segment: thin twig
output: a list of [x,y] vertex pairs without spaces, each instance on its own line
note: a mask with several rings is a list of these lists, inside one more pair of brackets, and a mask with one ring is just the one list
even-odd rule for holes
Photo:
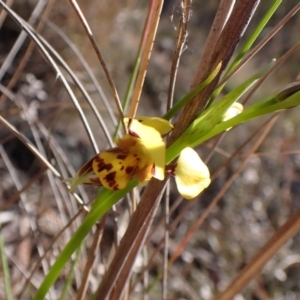
[[166,111],[168,111],[173,105],[173,101],[175,85],[180,58],[184,50],[185,45],[188,34],[187,31],[188,20],[189,21],[191,13],[191,0],[182,0],[181,3],[181,15],[178,27],[178,35],[174,53],[173,56],[171,69],[170,74],[167,102],[167,107]]
[[88,23],[83,14],[76,0],[69,0],[85,30],[86,33],[91,43],[104,71],[106,77],[112,90],[116,106],[121,120],[123,125],[123,129],[125,133],[127,130],[123,118],[124,120],[124,115],[122,106],[116,87],[112,78],[109,72],[99,48],[91,29],[88,24]]
[[170,206],[169,208],[170,202],[170,182],[169,180],[166,187],[166,191],[164,199],[164,216],[165,220],[164,229],[164,244],[163,265],[163,270],[162,291],[162,299],[165,300],[167,299],[168,291],[168,265],[169,245],[169,237],[170,231],[169,233],[170,212]]
[[269,40],[276,35],[281,28],[300,10],[300,3],[299,3],[277,24],[272,29],[252,50],[247,54],[246,54],[237,66],[228,74],[223,78],[222,79],[217,86],[217,88],[223,85],[231,77],[239,70],[256,54],[261,50],[264,45],[266,45]]
[[155,38],[160,18],[161,11],[164,0],[151,0],[151,4],[150,10],[153,11],[153,16],[149,17],[150,21],[150,25],[149,32],[144,51],[142,56],[140,68],[132,99],[131,105],[128,116],[132,119],[135,115],[139,104],[141,92],[143,87],[144,82],[147,71],[148,65],[150,59]]
[[[23,56],[21,61],[14,72],[12,77],[9,82],[7,86],[7,89],[11,90],[15,85],[26,65],[31,55],[35,45],[35,43],[31,40]],[[42,17],[47,17],[49,14],[54,3],[54,2],[55,1],[51,0],[47,3],[46,7],[42,13]],[[35,31],[39,32],[43,29],[43,25],[45,25],[41,22],[40,21]],[[2,106],[5,100],[5,94],[3,94],[0,98],[0,107]],[[5,10],[2,11],[5,12]]]
[[117,121],[115,115],[116,111],[113,110],[107,98],[96,77],[94,73],[88,64],[86,60],[82,54],[80,52],[76,46],[70,39],[60,28],[50,21],[42,19],[54,32],[58,34],[61,38],[68,46],[73,52],[76,56],[84,68],[88,75],[92,81],[99,95],[102,100],[105,107],[105,112],[108,112],[114,126],[118,125],[117,124]]
[[215,299],[220,300],[230,300],[246,286],[250,280],[254,278],[263,267],[276,253],[279,249],[281,247],[300,230],[300,207],[298,210],[289,218],[263,247],[259,251],[248,263],[247,265],[238,275],[226,289]]
[[70,76],[81,92],[89,105],[97,120],[99,124],[102,129],[105,136],[111,147],[115,146],[114,145],[110,134],[105,122],[102,117],[94,102],[85,88],[81,82],[76,75],[65,61],[57,52],[41,35],[37,34],[37,35],[40,40],[50,51],[57,59],[61,64]]
[[[17,190],[19,191],[21,189],[21,185],[20,181],[12,164],[3,146],[1,144],[0,147],[0,154],[8,170]],[[35,237],[36,237],[37,231],[37,226],[30,215],[29,201],[27,197],[26,193],[22,193],[20,194],[21,202],[28,217],[30,228]],[[45,254],[45,250],[43,247],[43,245],[37,244],[37,248],[39,256],[41,257]],[[49,270],[49,265],[43,259],[42,263],[42,267],[45,275]],[[53,296],[56,294],[54,289],[52,288],[49,293]]]
[[25,283],[23,287],[18,296],[18,299],[22,299],[22,296],[26,289],[34,274],[40,266],[41,263],[45,258],[49,251],[53,249],[53,246],[56,242],[58,240],[68,227],[70,227],[78,216],[84,211],[81,207],[78,211],[68,222],[55,236],[51,241],[50,245],[45,249],[45,253],[39,258],[34,267],[27,278]]
[[[6,58],[3,63],[0,69],[0,81],[2,80],[9,67],[11,66],[12,62],[22,46],[27,36],[26,32],[22,31],[14,45]],[[40,0],[37,4],[28,21],[29,24],[34,24],[43,10],[46,4],[47,4],[47,0]],[[12,15],[12,9],[6,4],[1,0],[0,4],[2,5],[5,11],[7,11],[9,15]],[[0,106],[2,105],[0,102]]]
[[[0,12],[0,28],[1,28],[5,19],[7,15],[6,11],[4,10]],[[7,6],[11,7],[13,3],[14,0],[7,0],[6,2]]]
[[[49,161],[45,158],[41,154],[31,142],[21,133],[12,125],[7,121],[0,115],[0,123],[1,123],[21,141],[38,159],[58,178],[61,179],[60,173],[55,169]],[[78,195],[74,193],[73,195],[80,204],[83,205],[86,210],[88,210],[88,209]]]
[[[129,278],[130,273],[132,270],[132,266],[137,254],[141,248],[152,223],[154,214],[156,211],[160,202],[166,181],[151,180],[149,183],[143,195],[143,198],[148,200],[141,206],[141,201],[131,219],[125,234],[122,239],[112,262],[103,279],[100,287],[97,293],[96,299],[103,300],[110,294],[114,287],[114,297],[118,298],[121,294],[126,282]],[[155,193],[153,193],[151,186],[154,182],[157,183]],[[153,195],[157,195],[157,197],[153,198]],[[153,206],[153,199],[155,204]]]
[[59,68],[51,56],[42,44],[40,40],[36,36],[34,30],[21,18],[12,10],[8,7],[6,5],[2,0],[0,0],[0,4],[9,14],[20,27],[25,30],[28,35],[32,38],[44,56],[53,68],[58,77],[62,82],[66,89],[76,108],[78,112],[86,130],[87,134],[96,153],[100,152],[99,151],[95,138],[84,113],[81,108],[78,101],[73,92],[66,79],[63,75]]
[[105,225],[106,215],[101,218],[101,219],[100,223],[96,225],[96,229],[91,247],[90,247],[88,255],[88,259],[85,265],[85,267],[81,275],[81,284],[77,292],[77,295],[76,300],[82,300],[86,299],[86,293],[89,281],[89,277],[96,257],[96,253],[99,249],[99,245],[101,241],[103,234],[104,227]]
[[257,90],[265,81],[270,75],[274,73],[276,69],[280,66],[294,53],[298,50],[300,49],[300,40],[297,44],[292,47],[283,55],[282,55],[270,69],[270,70],[256,82],[251,89],[247,94],[243,101],[243,104],[247,103],[247,102]]
[[212,25],[209,34],[205,43],[204,49],[199,62],[194,80],[190,88],[196,87],[200,83],[208,76],[204,75],[209,72],[210,67],[211,69],[211,64],[212,56],[216,50],[216,45],[218,41],[228,19],[232,12],[232,10],[235,0],[221,0]]

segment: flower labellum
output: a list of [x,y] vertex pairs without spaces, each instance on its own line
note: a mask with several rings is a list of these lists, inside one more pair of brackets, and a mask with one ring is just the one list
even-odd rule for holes
[[180,155],[177,162],[174,172],[176,184],[179,192],[184,198],[189,199],[195,198],[197,196],[206,188],[208,187],[211,181],[208,167],[204,163],[199,156],[196,151],[191,148],[187,147],[181,151]]

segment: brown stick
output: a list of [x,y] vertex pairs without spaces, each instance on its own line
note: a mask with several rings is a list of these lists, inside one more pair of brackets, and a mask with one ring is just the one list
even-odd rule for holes
[[[143,243],[140,243],[138,248],[137,239],[141,242],[145,240],[142,236],[142,233],[148,232],[145,228],[152,224],[153,212],[155,212],[159,204],[160,197],[159,196],[164,187],[165,181],[159,181],[153,178],[149,183],[144,193],[141,201],[131,219],[125,234],[122,239],[118,248],[116,254],[109,267],[103,279],[100,287],[97,293],[96,299],[102,300],[107,299],[117,280],[119,280],[121,273],[126,265],[125,274],[127,269],[132,267],[134,261],[135,261],[137,247],[139,250]],[[121,293],[122,289],[119,289],[119,293]]]
[[212,82],[189,102],[188,102],[179,118],[178,123],[180,126],[175,127],[170,139],[170,143],[173,143],[186,129],[195,118],[206,106],[214,89],[218,83],[221,74],[224,70],[233,54],[233,53],[251,18],[260,0],[251,0],[243,1],[241,0],[236,3],[230,16],[216,44],[215,49],[212,49],[213,53],[204,60],[201,60],[198,66],[194,80],[191,86],[193,88],[199,85],[203,80],[209,76],[220,62],[222,62],[221,68],[218,74]]
[[279,248],[298,232],[300,229],[300,207],[289,220],[282,226],[256,255],[251,259],[247,265],[238,275],[228,287],[225,291],[220,294],[217,300],[229,300],[231,299],[248,284],[248,283],[261,269],[270,258],[277,252]]

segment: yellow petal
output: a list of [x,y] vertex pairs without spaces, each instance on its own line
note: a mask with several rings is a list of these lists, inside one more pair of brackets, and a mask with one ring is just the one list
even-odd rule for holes
[[116,144],[122,151],[126,153],[128,152],[134,155],[138,158],[138,165],[137,163],[138,168],[142,169],[143,168],[147,165],[153,165],[153,161],[151,156],[149,152],[140,138],[137,138],[131,135],[127,134],[122,137],[123,138],[117,139],[115,140]]
[[153,165],[146,165],[142,168],[138,168],[135,174],[135,175],[139,182],[143,184],[145,181],[149,181],[152,178],[154,171]]
[[94,158],[93,163],[93,169],[97,176],[99,177],[100,181],[105,188],[112,190],[119,190],[125,188],[133,176],[136,170],[139,159],[135,156],[130,153],[125,153],[121,150],[117,148],[105,151],[104,151],[99,154]]
[[128,134],[125,134],[124,136],[120,138],[115,140],[116,145],[124,152],[129,152],[132,147],[136,147],[134,146],[139,142],[139,138],[133,136]]
[[[162,135],[169,133],[174,127],[173,126],[171,123],[164,119],[157,117],[138,116],[134,119],[136,120],[144,125],[151,127],[155,129]],[[127,126],[128,126],[129,121],[133,119],[128,118],[124,118],[124,121]]]
[[200,158],[196,151],[191,148],[186,148],[182,150],[177,162],[177,165],[175,169],[175,179],[179,193],[186,199],[190,199],[194,198],[200,194],[211,182],[209,170]]
[[143,146],[147,149],[151,157],[155,167],[153,176],[160,180],[164,179],[165,155],[165,144],[162,139],[160,133],[155,129],[149,126],[147,126],[135,119],[131,119],[129,126],[129,133],[139,137]]

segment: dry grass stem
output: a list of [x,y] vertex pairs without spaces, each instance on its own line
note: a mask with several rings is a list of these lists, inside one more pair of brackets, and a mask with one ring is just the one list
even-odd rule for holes
[[[109,269],[105,275],[101,284],[100,288],[97,293],[97,299],[104,299],[109,295],[115,284],[121,275],[123,270],[127,275],[131,271],[133,263],[145,237],[144,236],[148,231],[153,220],[153,216],[158,207],[164,190],[165,181],[160,181],[152,179],[147,186],[144,192],[141,200],[135,212],[132,217],[115,255]],[[119,297],[123,290],[120,289],[115,291],[117,292]],[[122,278],[123,282],[128,280],[128,277],[124,276]]]
[[182,0],[181,3],[181,15],[178,27],[178,34],[175,48],[172,60],[172,64],[170,72],[170,78],[169,85],[166,112],[173,106],[173,102],[174,92],[177,74],[178,68],[180,62],[180,58],[184,50],[186,41],[188,35],[187,28],[191,13],[191,0]]
[[169,143],[173,143],[186,129],[194,119],[205,107],[210,98],[211,95],[218,83],[221,73],[226,67],[240,39],[248,25],[259,2],[258,0],[250,0],[246,1],[240,1],[236,3],[224,28],[209,57],[204,59],[205,63],[205,69],[203,68],[202,63],[199,64],[192,84],[192,88],[198,85],[213,72],[218,64],[222,63],[221,69],[213,81],[185,106],[178,120],[180,126],[176,126],[170,138]]
[[228,287],[228,288],[217,297],[217,300],[230,300],[235,295],[241,291],[250,280],[254,278],[262,268],[276,253],[279,249],[281,247],[300,230],[300,209],[298,209],[280,228],[266,244],[259,251],[248,263],[247,265],[238,275]]
[[106,216],[104,216],[101,220],[99,224],[97,224],[95,233],[94,234],[93,241],[88,254],[88,259],[85,265],[84,271],[83,272],[81,276],[81,284],[78,290],[76,300],[82,300],[86,299],[86,294],[89,282],[89,277],[92,270],[92,267],[95,261],[95,257],[96,257],[99,246],[103,236],[103,232],[105,224]]
[[[7,90],[11,90],[13,88],[20,77],[30,57],[35,46],[35,43],[32,41],[30,41],[25,53],[23,56],[21,61],[13,75],[9,82],[7,86]],[[54,1],[52,0],[47,3],[46,7],[43,12],[41,10],[41,17],[42,17],[46,18],[49,14],[51,10],[54,3]],[[39,22],[39,23],[36,29],[36,32],[41,32],[44,26],[43,22]],[[6,98],[5,94],[3,94],[0,98],[0,107],[2,107],[4,102],[5,102]],[[0,28],[1,26],[1,21],[0,23]],[[4,14],[5,10],[3,10]]]
[[[76,46],[66,34],[59,28],[53,23],[51,21],[43,19],[43,20],[57,35],[61,37],[61,38],[72,51],[76,56],[78,60],[82,65],[87,74],[90,78],[96,90],[99,95],[101,100],[103,101],[104,107],[102,108],[98,106],[97,109],[99,111],[104,111],[108,113],[111,120],[114,126],[118,125],[117,124],[117,120],[115,116],[115,115],[119,114],[117,110],[113,110],[110,103],[105,94],[101,86],[91,68],[87,62],[85,58],[80,52]],[[70,105],[67,103],[59,103],[59,105]],[[84,108],[83,104],[82,107]],[[56,105],[58,104],[53,104]]]
[[100,62],[110,86],[111,87],[115,102],[123,127],[124,132],[127,132],[126,128],[123,118],[124,120],[124,115],[122,106],[116,87],[112,78],[105,63],[104,59],[100,51],[100,49],[96,41],[91,29],[78,4],[76,0],[70,0],[70,2],[76,13],[83,26],[97,56]]
[[230,78],[239,70],[256,54],[275,36],[292,17],[299,11],[300,7],[300,3],[299,3],[279,22],[272,29],[256,46],[245,55],[237,66],[228,74],[220,81],[217,87],[221,86],[228,81],[229,77]]
[[244,97],[243,104],[246,104],[247,102],[255,92],[265,81],[270,75],[274,73],[276,69],[277,69],[293,54],[298,50],[300,49],[300,42],[298,42],[298,43],[289,49],[286,53],[281,56],[265,75],[260,78],[254,85],[245,98]]
[[[11,66],[14,59],[17,54],[22,46],[24,42],[27,37],[26,31],[22,31],[10,52],[3,63],[0,69],[0,81],[2,80],[4,75],[7,71],[10,66]],[[48,1],[44,0],[39,0],[28,21],[28,24],[34,24],[44,9]],[[18,18],[11,8],[1,0],[0,3],[6,12],[14,18]],[[0,106],[2,106],[2,104],[0,101]]]
[[69,228],[80,215],[83,211],[84,212],[83,208],[80,208],[74,216],[70,218],[67,224],[57,233],[55,237],[53,237],[51,244],[45,250],[43,254],[39,258],[36,262],[30,273],[27,273],[26,278],[26,280],[19,293],[18,298],[19,299],[21,300],[23,295],[28,287],[29,283],[32,283],[32,278],[34,278],[34,275],[42,263],[46,258],[47,254],[53,250],[53,246],[65,232],[67,228]]
[[131,118],[135,116],[138,107],[143,86],[146,75],[149,62],[151,55],[154,42],[160,18],[160,16],[164,0],[151,0],[149,9],[151,14],[149,17],[150,23],[148,32],[146,29],[147,34],[147,38],[146,40],[145,47],[142,54],[141,62],[137,79],[131,102],[131,104],[128,115]]

